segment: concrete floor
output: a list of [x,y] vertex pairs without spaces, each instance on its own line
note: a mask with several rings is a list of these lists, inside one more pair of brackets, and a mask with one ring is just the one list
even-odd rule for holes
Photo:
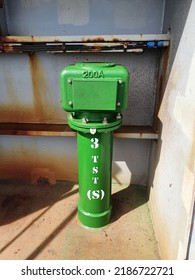
[[89,229],[85,228],[77,221],[77,215],[78,185],[70,182],[59,182],[54,186],[49,185],[45,182],[41,182],[37,185],[33,185],[29,182],[10,181],[10,182],[0,181],[0,259],[3,260],[17,259],[21,260],[28,259],[67,259],[71,260],[82,259],[87,259],[102,260],[109,259],[113,260],[128,259],[160,259],[158,249],[158,245],[155,238],[147,202],[146,195],[146,188],[142,186],[135,186],[123,187],[114,183],[112,196],[113,206],[113,216],[112,221],[107,227],[100,229]]

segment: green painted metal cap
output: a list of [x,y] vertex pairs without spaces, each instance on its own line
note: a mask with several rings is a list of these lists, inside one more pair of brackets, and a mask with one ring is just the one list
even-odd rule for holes
[[60,82],[61,92],[62,106],[64,110],[69,112],[88,111],[102,111],[121,112],[125,110],[127,106],[128,91],[129,81],[129,74],[126,68],[120,65],[117,65],[113,63],[101,62],[91,62],[83,63],[85,62],[67,66],[63,69],[60,75]]

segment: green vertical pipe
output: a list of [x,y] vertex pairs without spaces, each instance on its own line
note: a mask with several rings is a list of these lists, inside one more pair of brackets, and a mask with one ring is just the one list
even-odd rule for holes
[[77,132],[78,156],[79,187],[78,217],[81,223],[86,226],[96,228],[102,227],[108,224],[110,220],[112,207],[111,204],[111,178],[112,174],[111,170],[112,166],[112,155],[113,137],[112,132],[102,133],[95,133],[94,135],[89,133]]

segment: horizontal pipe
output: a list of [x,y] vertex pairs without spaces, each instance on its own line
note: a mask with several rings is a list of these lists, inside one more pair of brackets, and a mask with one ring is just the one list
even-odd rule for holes
[[161,48],[169,46],[169,41],[149,41],[145,42],[139,41],[141,42],[136,42],[132,42],[104,43],[49,43],[48,42],[42,43],[24,43],[20,42],[14,43],[4,43],[0,44],[0,52],[11,53],[34,52],[38,51],[42,51],[54,53],[73,52],[106,52],[104,51],[113,52],[125,52],[131,50],[136,50],[141,49],[141,50],[149,48]]

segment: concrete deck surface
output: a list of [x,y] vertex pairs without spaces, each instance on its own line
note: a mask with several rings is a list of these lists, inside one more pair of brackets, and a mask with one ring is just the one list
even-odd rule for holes
[[47,260],[51,259],[60,260],[64,259],[75,260],[80,259],[107,260],[105,259],[116,260],[126,259],[155,260],[160,259],[157,242],[156,242],[153,229],[146,196],[147,191],[145,187],[132,185],[128,187],[121,186],[117,184],[113,185],[113,193],[112,197],[113,205],[113,213],[112,222],[107,226],[101,229],[89,229],[82,226],[77,219],[78,184],[70,182],[58,182],[53,186],[43,182],[37,185],[33,185],[29,182],[11,181],[0,181],[0,260],[7,260],[42,259]]

